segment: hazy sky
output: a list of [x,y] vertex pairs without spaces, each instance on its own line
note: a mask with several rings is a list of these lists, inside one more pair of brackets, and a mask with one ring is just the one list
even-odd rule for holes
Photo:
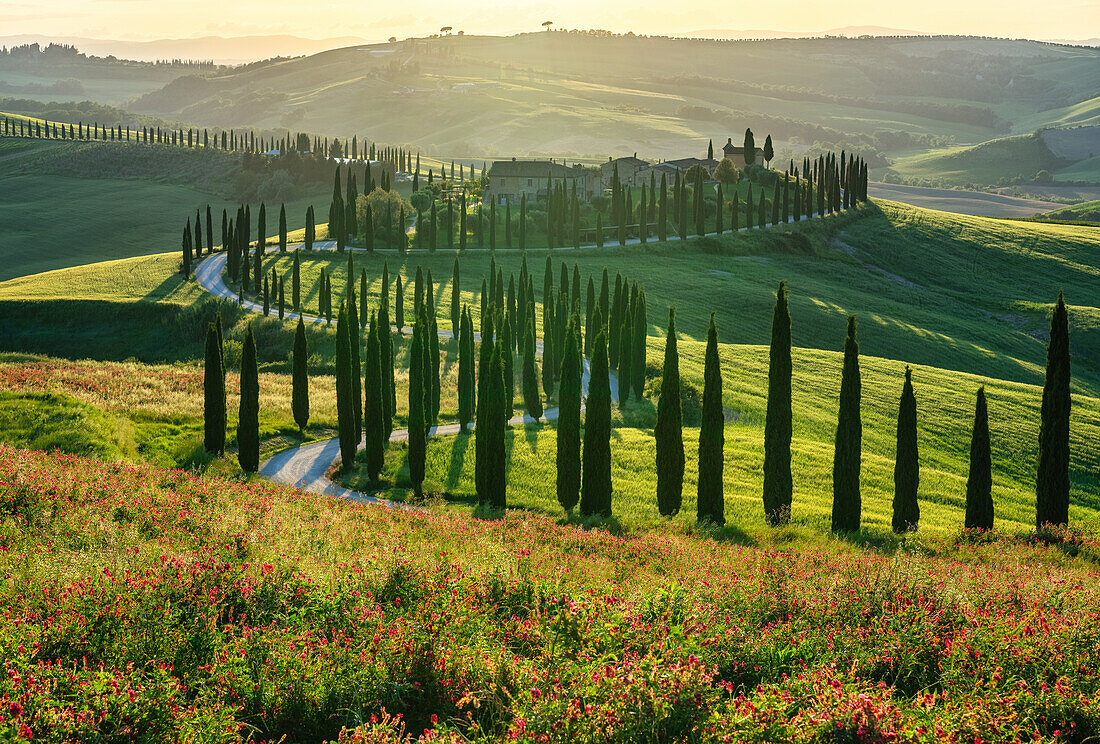
[[342,0],[314,3],[284,0],[159,0],[0,0],[0,34],[41,34],[131,39],[281,33],[310,37],[357,36],[372,40],[428,34],[447,24],[470,33],[508,33],[537,29],[543,20],[552,20],[560,28],[599,28],[648,34],[674,34],[700,29],[774,29],[788,31],[816,31],[848,26],[872,25],[929,32],[1017,37],[1077,39],[1100,35],[1100,0],[1050,0],[1037,7],[1033,0],[828,0],[775,0],[747,3],[720,3],[691,0],[648,2],[636,0],[563,0],[514,3],[470,0],[461,4],[435,0],[407,0],[395,4]]

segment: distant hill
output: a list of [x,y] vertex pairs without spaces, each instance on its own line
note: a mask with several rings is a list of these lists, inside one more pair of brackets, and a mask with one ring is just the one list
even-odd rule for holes
[[807,38],[830,36],[857,37],[864,36],[927,36],[931,33],[878,26],[848,26],[821,31],[790,31],[767,29],[738,30],[734,29],[704,29],[674,34],[674,36],[688,38],[733,39],[762,39]]
[[15,36],[0,36],[0,46],[13,46],[37,42],[44,46],[51,42],[73,45],[82,51],[95,56],[114,56],[118,58],[140,61],[152,61],[168,59],[188,59],[212,61],[217,64],[237,64],[283,56],[297,56],[311,54],[330,49],[366,43],[366,39],[353,36],[345,36],[322,39],[311,39],[290,35],[257,35],[234,37],[209,36],[205,37],[140,41],[78,37],[48,37],[37,35],[19,35]]
[[1100,200],[1094,200],[1051,211],[1043,215],[1045,217],[1058,220],[1065,220],[1098,223],[1100,223]]
[[1016,120],[1028,117],[1030,132],[1043,125],[1043,112],[1054,111],[1057,118],[1096,95],[1095,80],[1100,78],[1100,51],[1025,41],[959,37],[820,38],[735,41],[626,36],[574,31],[512,35],[435,37],[337,49],[302,58],[188,76],[135,100],[134,110],[215,126],[255,126],[301,128],[344,136],[357,133],[382,142],[400,142],[458,156],[528,155],[593,156],[639,153],[642,157],[669,158],[706,150],[707,141],[742,135],[746,127],[774,137],[780,157],[797,157],[813,146],[857,149],[879,168],[898,153],[926,151],[954,143],[981,143],[1013,132]]

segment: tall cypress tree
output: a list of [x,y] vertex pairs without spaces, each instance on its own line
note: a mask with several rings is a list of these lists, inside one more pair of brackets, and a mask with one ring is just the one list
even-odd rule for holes
[[917,420],[916,402],[911,379],[911,369],[907,366],[899,409],[897,431],[897,450],[894,474],[895,491],[893,503],[892,528],[895,533],[914,531],[918,528],[920,512],[917,495],[919,483],[919,465],[917,435]]
[[724,461],[724,416],[722,402],[722,383],[715,316],[712,312],[709,326],[705,359],[701,425],[699,435],[697,509],[697,517],[700,522],[707,521],[720,525],[725,524],[723,475]]
[[[349,273],[349,281],[347,289],[348,305],[348,323],[351,372],[351,390],[352,394],[356,442],[360,441],[362,434],[362,416],[363,410],[361,348],[362,337],[359,322],[359,315],[356,303],[356,295],[354,287],[353,274]],[[349,253],[349,269],[351,268]]]
[[383,393],[381,367],[381,347],[379,334],[386,331],[379,328],[375,314],[372,311],[367,342],[364,376],[365,397],[363,419],[363,425],[368,475],[372,483],[377,483],[384,463],[384,452],[385,446],[383,416]]
[[567,513],[578,504],[581,482],[581,436],[580,431],[583,364],[581,357],[578,317],[574,315],[570,320],[559,378],[559,415],[556,434],[557,496],[559,502]]
[[304,321],[300,316],[296,328],[293,352],[292,400],[292,410],[294,419],[301,433],[308,424],[309,416],[309,409],[308,372],[307,368],[308,354]]
[[600,329],[593,343],[593,353],[590,368],[590,379],[586,408],[582,458],[583,462],[580,507],[582,515],[599,515],[610,518],[612,489],[610,440],[611,428],[611,395],[607,354],[606,334]]
[[1069,478],[1069,426],[1071,407],[1068,317],[1064,298],[1061,291],[1051,319],[1045,381],[1041,409],[1041,424],[1039,440],[1039,459],[1036,484],[1036,526],[1041,529],[1045,524],[1062,525],[1068,524],[1069,494],[1070,483]]
[[468,308],[465,308],[460,321],[460,329],[458,349],[458,418],[461,430],[465,431],[473,417],[474,407],[474,395],[475,375],[473,367],[473,327],[468,312]]
[[255,341],[250,323],[247,329],[242,354],[240,381],[240,399],[237,431],[238,461],[242,470],[248,473],[255,472],[259,465],[259,424],[258,420],[259,396],[257,357]]
[[452,333],[456,339],[459,335],[461,318],[460,317],[461,306],[460,283],[460,275],[459,260],[456,255],[453,265],[453,271],[451,285],[450,313],[452,326]]
[[543,408],[539,390],[538,375],[536,367],[535,352],[536,345],[532,329],[528,328],[524,345],[524,357],[522,381],[522,390],[525,409],[528,415],[537,420],[543,415]]
[[766,520],[773,525],[785,524],[790,521],[793,487],[791,463],[792,413],[792,394],[791,325],[785,281],[781,282],[777,291],[772,323],[766,420],[765,424],[763,498]]
[[403,333],[403,328],[405,327],[404,306],[404,289],[402,283],[400,273],[395,277],[395,319],[396,329],[399,334]]
[[[494,344],[492,315],[487,313],[482,319],[481,341],[478,358],[476,394],[475,432],[487,431],[488,417],[491,405],[488,399],[487,387],[491,377],[490,373]],[[490,459],[486,446],[489,438],[485,436],[475,436],[475,490],[479,495],[488,493],[486,465]]]
[[991,456],[987,406],[984,385],[978,389],[970,452],[970,459],[966,495],[965,520],[964,524],[967,529],[990,530],[994,527],[994,510],[992,496]]
[[856,336],[856,318],[849,315],[843,367],[833,469],[833,494],[832,531],[853,532],[859,530],[861,514],[860,476],[862,427],[860,409],[861,383]]
[[648,326],[645,293],[643,288],[639,293],[638,300],[634,313],[634,325],[632,333],[632,339],[634,355],[631,365],[633,393],[637,400],[643,400],[644,392]]
[[654,434],[656,442],[657,498],[659,511],[662,516],[672,516],[678,513],[681,506],[685,461],[683,441],[681,398],[674,308],[670,308],[662,379]]
[[383,444],[387,443],[393,431],[393,420],[396,410],[393,338],[388,315],[388,304],[382,304],[378,312],[378,331],[380,351],[381,355],[380,360],[382,384],[382,398]]
[[410,479],[416,498],[422,497],[425,473],[428,412],[425,405],[426,390],[424,386],[427,370],[427,352],[425,334],[428,325],[422,310],[414,324],[410,352],[408,419],[408,466]]
[[487,441],[482,451],[487,455],[484,483],[486,487],[484,492],[478,492],[479,503],[488,503],[494,510],[503,510],[506,506],[506,454],[505,435],[506,423],[504,379],[503,381],[502,344],[498,343],[494,347],[488,371],[489,379],[486,386],[489,403],[486,419],[487,431],[479,429],[476,436],[480,438],[486,435]]
[[502,321],[499,345],[500,349],[504,387],[504,420],[510,419],[514,413],[514,406],[515,388],[514,379],[513,332],[511,322],[507,313],[501,313]]
[[287,249],[287,225],[285,205],[284,203],[280,208],[279,223],[279,251],[285,253]]
[[341,470],[348,471],[353,465],[358,442],[355,430],[355,415],[352,382],[353,371],[351,352],[351,341],[346,306],[342,302],[337,317],[337,327],[335,355],[336,359],[336,394],[339,442],[341,458]]
[[217,326],[212,323],[208,325],[205,346],[204,386],[204,448],[215,455],[224,453],[226,429],[226,404],[224,366],[220,337]]
[[621,350],[619,362],[617,391],[618,395],[618,401],[620,409],[625,408],[629,401],[632,384],[632,363],[634,355],[632,343],[633,318],[628,308],[624,313],[619,337]]

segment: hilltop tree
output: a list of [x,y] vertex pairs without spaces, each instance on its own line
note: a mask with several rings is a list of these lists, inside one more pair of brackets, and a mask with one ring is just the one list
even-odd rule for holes
[[224,454],[226,427],[226,402],[224,364],[220,334],[216,325],[212,323],[207,328],[205,347],[204,385],[204,447],[206,451],[215,454]]
[[894,474],[895,491],[893,505],[892,528],[895,533],[900,533],[917,530],[920,513],[917,495],[919,483],[919,465],[917,435],[917,420],[916,402],[911,379],[911,369],[907,366],[899,409],[897,429],[897,450]]
[[722,404],[722,384],[715,317],[712,312],[708,332],[704,371],[704,388],[702,406],[702,417],[699,435],[697,517],[699,521],[709,521],[719,525],[725,524],[723,471],[724,463],[724,416]]
[[964,525],[966,529],[991,530],[994,525],[994,509],[992,495],[991,457],[987,406],[984,385],[978,389],[970,452],[970,460],[966,494],[965,520]]
[[597,328],[601,328],[594,341],[590,372],[589,392],[587,397],[582,455],[583,464],[580,509],[582,516],[599,515],[606,518],[611,516],[611,501],[612,491],[610,437],[611,431],[611,400],[606,335],[602,329],[602,319],[597,318]]
[[259,465],[259,388],[256,346],[250,322],[247,329],[242,354],[240,381],[240,397],[237,436],[239,466],[247,473],[256,472]]
[[583,363],[581,357],[578,318],[574,315],[569,322],[559,379],[559,416],[557,424],[557,449],[556,454],[557,476],[557,498],[564,510],[569,513],[578,503],[581,483],[581,435],[580,431]]
[[384,407],[381,365],[381,345],[379,334],[387,330],[378,327],[376,315],[372,311],[367,342],[364,376],[365,399],[364,403],[363,426],[368,475],[372,483],[377,483],[384,463],[385,440],[384,435],[383,412]]
[[1069,426],[1071,403],[1070,380],[1070,363],[1067,309],[1061,292],[1051,318],[1045,381],[1041,409],[1041,424],[1039,440],[1039,459],[1036,486],[1036,524],[1039,529],[1047,524],[1064,525],[1068,524],[1069,492]]
[[769,168],[770,166],[770,162],[774,156],[774,150],[771,136],[769,133],[766,137],[765,143],[763,147],[763,156]]
[[854,532],[859,530],[861,513],[860,478],[862,428],[860,411],[861,383],[856,336],[856,318],[849,315],[841,385],[838,424],[836,435],[833,470],[833,493],[832,530],[840,532]]
[[785,282],[781,282],[777,291],[777,298],[772,320],[768,395],[765,427],[763,496],[765,515],[768,523],[774,525],[787,523],[790,519],[793,487],[791,463],[792,413],[791,380],[792,374],[791,347],[791,326]]
[[309,399],[307,363],[308,359],[307,342],[304,321],[300,316],[296,328],[293,352],[292,400],[292,409],[294,420],[302,434],[309,421]]
[[664,362],[654,435],[656,440],[657,498],[659,511],[662,516],[673,516],[678,513],[681,505],[685,460],[683,443],[681,397],[674,309],[670,307]]
[[355,416],[353,399],[352,376],[355,372],[352,366],[351,343],[346,305],[341,303],[337,317],[335,375],[338,429],[341,458],[341,470],[348,471],[353,465],[358,442],[355,430]]

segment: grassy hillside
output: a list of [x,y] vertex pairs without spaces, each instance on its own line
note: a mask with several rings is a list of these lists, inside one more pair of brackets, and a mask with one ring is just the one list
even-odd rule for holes
[[1084,202],[1066,207],[1046,213],[1044,217],[1061,220],[1067,220],[1100,223],[1100,200],[1094,200],[1096,201]]
[[1056,171],[1071,164],[1070,162],[1057,158],[1049,149],[1038,135],[1030,134],[992,140],[975,146],[955,147],[899,158],[890,167],[905,177],[933,178],[951,184],[992,184],[1014,180],[1030,181],[1039,170]]
[[1003,532],[985,539],[954,535],[910,537],[878,554],[794,528],[721,536],[670,528],[623,535],[562,525],[520,510],[489,520],[357,505],[271,486],[21,451],[0,444],[0,504],[6,549],[0,555],[0,598],[12,620],[0,636],[0,648],[10,671],[0,681],[7,730],[26,739],[101,740],[133,726],[158,741],[333,740],[347,727],[344,741],[405,742],[404,732],[438,741],[718,741],[934,740],[927,732],[942,731],[993,741],[1090,739],[1100,731],[1095,672],[1097,601],[1092,562],[1100,550],[1094,538],[1074,532],[1048,543]]
[[[234,192],[240,168],[239,158],[224,152],[180,149],[136,144],[93,142],[64,142],[0,139],[0,186],[6,196],[0,203],[0,234],[4,248],[0,280],[117,258],[155,254],[178,248],[185,215],[212,204],[217,220],[223,208],[235,209]],[[327,189],[313,185],[286,203],[290,228],[302,228],[308,203],[324,204]],[[274,204],[274,218],[277,225],[278,205]],[[220,227],[214,231],[220,241]]]
[[1020,41],[954,38],[798,39],[728,42],[561,32],[500,37],[454,36],[334,50],[308,57],[179,79],[134,103],[137,110],[215,125],[292,126],[331,132],[366,131],[379,141],[404,142],[455,155],[521,154],[683,156],[685,140],[721,139],[751,126],[797,148],[816,142],[893,153],[946,141],[979,142],[1007,133],[1016,119],[1082,103],[1096,94],[1092,84],[1100,65],[1097,51]]

